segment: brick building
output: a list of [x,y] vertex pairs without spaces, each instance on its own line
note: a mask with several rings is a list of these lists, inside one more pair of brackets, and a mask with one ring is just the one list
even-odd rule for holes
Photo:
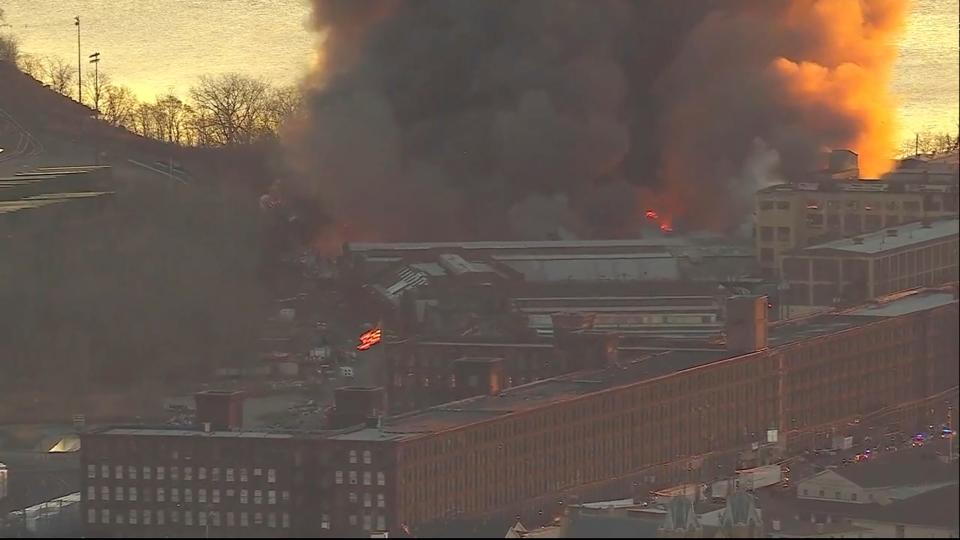
[[857,303],[898,291],[924,286],[934,286],[957,281],[960,276],[960,242],[960,221],[956,218],[908,223],[868,234],[824,243],[787,253],[781,259],[781,276],[788,286],[786,304],[793,306],[828,306]]
[[780,257],[792,250],[845,237],[849,237],[920,220],[957,216],[960,193],[960,173],[956,163],[930,162],[918,159],[902,160],[897,169],[878,180],[857,180],[858,171],[839,164],[840,173],[813,175],[808,181],[770,186],[757,192],[755,198],[756,231],[755,244],[757,262],[767,274],[775,275],[780,267]]
[[[507,527],[519,515],[548,519],[570,496],[618,497],[636,493],[640,486],[666,486],[678,481],[711,480],[726,452],[757,446],[774,439],[789,449],[816,445],[816,437],[863,415],[935,394],[958,384],[944,375],[955,371],[957,345],[948,332],[957,325],[957,300],[952,292],[922,291],[886,302],[767,327],[765,300],[745,297],[731,302],[726,334],[727,350],[699,348],[627,358],[600,354],[571,373],[504,389],[498,386],[499,363],[478,359],[468,364],[476,383],[469,398],[336,431],[315,433],[171,432],[164,430],[105,430],[86,435],[83,445],[85,512],[91,531],[109,535],[277,535],[359,536],[380,530],[429,536],[435,527],[493,515],[504,516]],[[193,505],[173,506],[169,490],[176,487],[183,502],[185,463],[190,462]],[[129,487],[152,488],[149,504],[138,491],[136,504],[129,502]],[[163,528],[158,530],[156,510],[166,511]],[[357,399],[349,402],[364,408],[376,399]],[[153,510],[150,526],[144,525],[143,510]],[[238,472],[245,469],[250,487],[244,488]],[[170,511],[179,511],[179,523],[170,526]],[[226,527],[225,511],[233,513],[233,528]],[[197,466],[206,466],[205,479],[199,483]],[[131,466],[140,473],[136,482],[128,479]],[[220,481],[210,479],[213,466],[219,467]],[[212,489],[219,489],[220,503],[212,503]],[[142,466],[150,467],[151,479],[143,480]],[[259,488],[261,499],[252,501],[250,490]],[[246,502],[239,501],[238,489],[247,489]],[[246,513],[247,526],[239,525],[238,513]],[[233,483],[225,480],[226,467],[233,471]],[[198,524],[198,510],[205,514],[203,527]],[[118,501],[116,487],[128,487]],[[205,504],[196,497],[205,488]],[[166,489],[161,502],[155,489]],[[253,468],[264,475],[252,480]],[[218,527],[209,512],[218,512]],[[104,487],[110,501],[100,499]],[[139,512],[131,525],[131,509]],[[166,470],[159,480],[157,466]]]

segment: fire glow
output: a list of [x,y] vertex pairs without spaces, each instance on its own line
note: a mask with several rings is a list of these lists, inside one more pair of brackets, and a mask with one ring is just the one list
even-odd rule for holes
[[379,328],[375,328],[363,333],[359,338],[359,342],[356,348],[357,351],[365,351],[380,343],[382,338],[382,330]]
[[667,219],[661,218],[660,214],[654,210],[647,210],[645,213],[645,217],[649,220],[657,223],[660,230],[664,233],[669,233],[673,232],[673,227]]

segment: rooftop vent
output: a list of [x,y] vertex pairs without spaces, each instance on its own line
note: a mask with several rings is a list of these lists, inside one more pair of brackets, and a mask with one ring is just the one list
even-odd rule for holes
[[887,237],[897,237],[898,233],[897,229],[887,229],[886,234]]

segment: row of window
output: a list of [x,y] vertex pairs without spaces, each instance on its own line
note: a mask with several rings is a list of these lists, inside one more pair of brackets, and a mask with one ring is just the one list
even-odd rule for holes
[[[358,485],[358,471],[354,471],[347,471],[347,475],[349,485]],[[372,485],[372,474],[369,470],[362,472],[362,485],[368,486]],[[385,474],[382,472],[376,472],[376,485],[381,486],[386,486],[386,481]],[[344,484],[344,471],[338,469],[335,473],[335,484]]]
[[217,511],[163,510],[135,509],[113,512],[109,509],[99,509],[99,516],[96,508],[87,508],[87,520],[88,524],[115,525],[137,525],[148,526],[181,525],[185,526],[218,527],[224,526],[231,527],[266,526],[272,528],[290,528],[290,517],[288,513],[271,513],[226,512],[222,513]]
[[[138,467],[117,465],[112,468],[112,478],[121,480],[125,477],[131,480],[138,480]],[[239,481],[246,483],[249,479],[247,468],[224,468],[224,481],[229,482]],[[163,466],[142,466],[142,480],[149,480],[153,479],[154,468],[156,473],[155,477],[159,482],[167,479],[167,468]],[[105,479],[111,479],[111,466],[104,464],[99,466],[100,478]],[[182,469],[184,481],[192,481],[194,477],[194,467],[186,466]],[[87,464],[87,479],[97,479],[98,467],[94,464]],[[169,475],[171,481],[179,481],[181,469],[177,466],[170,466]],[[268,483],[275,483],[277,478],[276,469],[269,467],[266,471],[266,479]],[[208,469],[204,467],[196,467],[196,480],[207,480]],[[220,481],[221,468],[213,466],[210,470],[210,480],[216,482]],[[264,474],[264,468],[254,468],[251,475],[255,478],[261,478]]]
[[[372,454],[370,450],[364,450],[362,453],[362,459],[364,464],[372,464]],[[358,452],[355,450],[349,450],[349,463],[354,464],[358,463]]]
[[[155,502],[167,502],[168,491],[164,487],[152,488],[144,488],[115,486],[112,490],[109,486],[100,486],[99,500],[103,501],[136,502],[141,495],[145,502],[153,502],[155,493]],[[252,504],[260,505],[264,503],[264,495],[266,495],[266,504],[273,505],[278,503],[278,492],[274,490],[252,490]],[[246,489],[235,490],[227,489],[224,493],[225,499],[230,500],[237,496],[240,504],[248,504],[251,499],[250,492]],[[177,488],[169,488],[169,501],[176,503],[181,502],[181,490]],[[182,501],[186,503],[194,503],[193,490],[185,487],[182,491]],[[97,501],[97,486],[87,486],[86,501]],[[210,502],[216,504],[221,503],[221,490],[213,488],[210,492]],[[203,504],[208,502],[206,489],[197,489],[196,494],[196,501]],[[281,503],[289,502],[291,492],[284,490],[279,492]]]
[[[363,501],[363,506],[370,509],[373,505],[372,493],[364,493],[362,497]],[[379,508],[385,508],[385,495],[382,493],[376,493],[376,506]],[[360,500],[358,493],[351,491],[348,495],[348,502],[352,504],[358,504]]]
[[[359,525],[366,531],[374,530],[374,522],[376,526],[376,529],[381,531],[386,530],[386,520],[384,515],[370,515],[368,514],[360,516],[354,514],[348,515],[348,522],[350,526],[355,527]],[[321,528],[329,528],[329,521],[321,521]]]

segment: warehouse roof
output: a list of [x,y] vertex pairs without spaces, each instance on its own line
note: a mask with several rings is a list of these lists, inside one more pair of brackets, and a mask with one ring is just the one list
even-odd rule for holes
[[960,218],[950,218],[927,222],[913,222],[855,237],[842,239],[810,246],[800,250],[800,254],[814,254],[825,251],[868,255],[879,254],[925,243],[957,236],[960,232]]

